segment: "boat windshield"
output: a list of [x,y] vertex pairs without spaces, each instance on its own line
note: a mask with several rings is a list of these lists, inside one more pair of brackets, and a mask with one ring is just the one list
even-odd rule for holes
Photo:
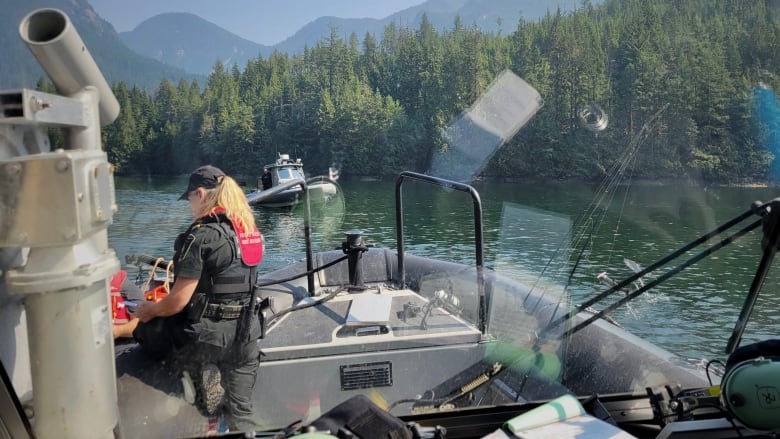
[[[336,29],[305,42],[301,31],[282,45],[238,51],[254,55],[211,64],[172,81],[168,73],[144,73],[152,65],[122,55],[132,70],[110,65],[125,48],[90,47],[112,84],[98,85],[91,67],[66,74],[57,54],[83,54],[97,31],[113,33],[113,27],[81,19],[104,14],[100,8],[63,13],[44,10],[42,19],[21,19],[29,39],[66,33],[45,43],[8,35],[5,64],[18,69],[0,76],[0,360],[21,409],[21,427],[40,436],[98,436],[120,425],[124,437],[187,437],[247,428],[267,432],[308,424],[358,394],[392,416],[430,426],[452,413],[471,425],[442,420],[453,432],[501,427],[496,418],[482,424],[469,416],[543,403],[563,395],[641,398],[641,408],[629,413],[608,405],[614,422],[663,425],[693,413],[689,405],[652,417],[657,404],[690,389],[713,389],[711,415],[751,422],[718,391],[731,354],[739,347],[778,337],[779,279],[773,258],[780,238],[780,98],[780,9],[775,2],[600,0],[545,2],[540,10],[475,1],[448,14],[421,0],[367,27]],[[248,346],[259,349],[243,374],[230,359],[211,353],[186,364],[152,359],[138,337],[110,337],[110,332],[160,296],[164,307],[177,297],[175,249],[196,240],[183,234],[193,222],[187,176],[202,164],[216,165],[237,182],[259,180],[265,162],[277,187],[250,192],[252,213],[265,241],[251,300],[247,291],[216,295],[234,287],[238,275],[203,277],[198,290],[175,310],[189,338],[175,343],[231,344],[239,330],[226,335],[217,331],[250,314],[261,330]],[[204,382],[224,385],[213,410],[204,409]],[[186,70],[197,63],[187,52],[164,60]],[[201,247],[204,262],[218,259],[210,242]],[[231,243],[231,259],[238,268],[242,244]],[[225,58],[204,45],[195,51],[210,59]],[[66,35],[74,26],[88,44]],[[288,7],[280,3],[268,7],[271,15]],[[766,420],[752,425],[780,432]],[[37,58],[50,78],[38,77]],[[81,57],[63,66],[85,65]]]
[[277,173],[279,181],[282,182],[289,181],[295,179],[303,179],[302,172],[298,168],[286,167],[277,168]]

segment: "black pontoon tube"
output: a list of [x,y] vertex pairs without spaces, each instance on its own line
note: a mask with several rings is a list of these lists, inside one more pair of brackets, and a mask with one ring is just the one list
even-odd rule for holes
[[408,171],[404,171],[397,177],[395,194],[396,208],[396,227],[398,262],[399,284],[401,288],[405,287],[403,223],[402,184],[405,179],[411,179],[464,192],[469,193],[473,202],[476,257],[477,285],[479,301],[479,320],[478,325],[482,334],[486,334],[487,308],[484,283],[484,262],[482,208],[480,196],[473,186],[449,180]]

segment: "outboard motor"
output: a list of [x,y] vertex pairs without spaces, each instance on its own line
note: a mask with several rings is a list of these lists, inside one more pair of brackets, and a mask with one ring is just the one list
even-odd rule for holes
[[353,230],[346,233],[347,240],[342,243],[342,251],[347,255],[350,290],[361,291],[366,288],[363,284],[362,261],[362,253],[368,250],[369,245],[364,244],[361,230]]

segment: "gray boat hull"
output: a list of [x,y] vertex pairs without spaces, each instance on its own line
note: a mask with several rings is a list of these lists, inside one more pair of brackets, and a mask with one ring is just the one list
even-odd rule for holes
[[[515,361],[517,352],[530,352],[530,344],[523,346],[522,341],[535,327],[564,312],[564,308],[534,295],[526,285],[486,269],[485,290],[491,298],[486,335],[474,323],[474,307],[464,306],[453,313],[445,307],[432,308],[422,329],[422,315],[404,315],[404,307],[428,304],[441,289],[464,304],[477,303],[474,267],[412,256],[405,257],[406,289],[393,288],[398,276],[396,254],[389,250],[371,248],[362,255],[364,290],[344,292],[332,299],[285,315],[270,327],[265,338],[258,341],[262,357],[254,393],[257,429],[279,428],[296,421],[307,422],[354,395],[362,392],[384,407],[398,401],[407,401],[393,407],[392,414],[401,415],[421,412],[425,400],[450,394],[499,362],[507,369],[479,392],[484,403],[507,404],[519,401],[550,399],[569,392],[579,395],[643,392],[646,387],[669,385],[700,387],[708,385],[703,373],[693,366],[610,323],[599,320],[576,333],[571,339],[544,344],[535,354],[549,360],[546,370],[531,369],[527,360]],[[164,435],[191,435],[215,422],[200,415],[194,407],[184,401],[178,374],[146,360],[137,347],[118,347],[117,364],[122,420],[137,420],[133,426],[124,425],[126,437],[144,437]],[[321,298],[350,283],[346,260],[316,273],[315,286],[319,296],[308,297],[306,276],[262,288],[263,296],[273,298],[275,312]],[[388,320],[353,326],[349,325],[350,303],[359,296],[385,297],[390,310]],[[289,278],[307,271],[304,261],[261,276],[260,284]],[[344,256],[340,250],[315,254],[315,268]],[[454,399],[451,408],[465,407],[463,401]],[[173,424],[182,428],[172,433]]]

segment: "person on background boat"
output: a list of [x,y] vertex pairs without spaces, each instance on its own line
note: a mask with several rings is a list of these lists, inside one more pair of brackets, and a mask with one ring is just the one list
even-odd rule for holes
[[271,188],[272,186],[272,177],[270,171],[267,167],[264,167],[263,171],[263,175],[261,176],[262,190],[266,190]]
[[173,266],[175,280],[169,295],[156,303],[145,301],[138,305],[134,319],[114,331],[114,337],[133,336],[146,352],[158,359],[170,358],[174,364],[180,364],[186,373],[195,377],[202,409],[210,416],[216,413],[224,400],[226,422],[230,431],[255,431],[252,416],[252,395],[259,363],[259,349],[256,341],[261,335],[254,293],[257,266],[262,259],[264,248],[263,236],[256,227],[253,213],[242,190],[234,180],[215,166],[202,166],[191,174],[188,187],[180,199],[189,201],[195,219],[188,229],[175,240]]

